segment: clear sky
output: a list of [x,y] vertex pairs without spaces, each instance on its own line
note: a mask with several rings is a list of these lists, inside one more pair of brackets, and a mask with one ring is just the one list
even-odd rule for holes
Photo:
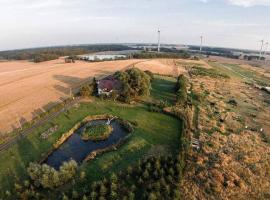
[[199,39],[200,35],[204,35],[205,41],[205,45],[213,46],[230,47],[252,49],[259,49],[259,40],[264,39],[270,41],[270,0],[132,0],[134,1],[126,0],[0,0],[0,50],[45,46],[76,44],[105,43],[115,43],[156,42],[157,38],[157,30],[160,26],[162,36],[161,39],[162,43],[188,44],[199,44]]

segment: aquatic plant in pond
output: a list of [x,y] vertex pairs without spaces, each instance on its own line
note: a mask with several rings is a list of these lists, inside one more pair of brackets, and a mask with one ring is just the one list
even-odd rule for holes
[[101,124],[97,125],[93,125],[86,127],[83,131],[81,135],[81,138],[84,140],[101,141],[108,139],[110,135],[111,134],[113,129],[110,125],[106,124]]

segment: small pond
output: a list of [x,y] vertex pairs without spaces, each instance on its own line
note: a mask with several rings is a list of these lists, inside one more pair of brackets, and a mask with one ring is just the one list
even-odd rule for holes
[[76,161],[77,163],[81,163],[90,153],[97,150],[106,148],[118,143],[120,140],[129,134],[127,130],[116,120],[113,120],[111,123],[112,128],[113,126],[113,130],[110,136],[107,140],[98,142],[88,141],[86,141],[82,140],[80,135],[83,130],[84,130],[85,126],[93,125],[104,124],[108,121],[106,120],[94,120],[89,122],[85,125],[76,130],[60,147],[51,154],[49,156],[45,161],[44,163],[55,168],[55,169],[59,169],[63,162],[68,161],[72,159]]

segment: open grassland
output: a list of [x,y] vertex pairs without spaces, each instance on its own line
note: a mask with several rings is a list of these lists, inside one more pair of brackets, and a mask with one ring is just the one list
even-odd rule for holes
[[[26,176],[26,168],[30,162],[38,161],[45,156],[55,142],[60,138],[62,134],[66,132],[79,122],[89,115],[100,115],[107,114],[117,116],[132,123],[136,124],[135,129],[131,137],[120,149],[99,156],[94,160],[83,164],[79,169],[86,172],[86,177],[89,182],[97,180],[120,170],[125,170],[130,164],[135,163],[140,159],[152,155],[166,155],[178,153],[181,130],[181,121],[170,116],[165,115],[161,113],[157,113],[149,112],[147,106],[143,105],[129,105],[117,103],[109,101],[102,101],[95,99],[90,102],[81,102],[80,106],[74,107],[67,112],[61,114],[57,117],[43,126],[37,129],[32,133],[7,150],[0,153],[0,191],[3,192],[0,196],[8,189],[13,187],[15,181],[23,180]],[[154,85],[151,93],[151,97],[160,99],[175,98],[167,94],[174,85],[173,81],[160,80],[158,79],[152,84]],[[47,139],[41,139],[40,135],[51,127],[57,125],[59,129]],[[161,91],[160,95],[156,97],[157,89]],[[65,189],[69,187],[65,185]],[[63,191],[63,188],[58,189]],[[164,89],[164,83],[166,87]]]
[[193,85],[193,91],[197,93],[203,99],[198,103],[199,112],[195,115],[198,115],[197,125],[198,129],[196,134],[202,146],[199,152],[191,153],[187,164],[187,168],[182,186],[183,199],[269,199],[269,190],[270,178],[269,174],[270,164],[270,150],[269,146],[270,130],[270,125],[269,121],[270,117],[270,95],[263,91],[245,82],[264,82],[267,84],[268,79],[260,74],[261,69],[249,66],[244,66],[236,60],[234,62],[223,59],[222,62],[216,62],[210,61],[209,64],[215,70],[230,78],[224,78],[221,76],[211,76],[211,72],[204,70],[204,74],[198,74],[189,78]]

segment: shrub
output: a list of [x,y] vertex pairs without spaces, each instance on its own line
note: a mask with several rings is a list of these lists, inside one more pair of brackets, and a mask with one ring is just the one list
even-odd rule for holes
[[91,96],[93,92],[93,88],[88,85],[84,86],[81,88],[79,94],[80,92],[80,96],[85,97],[90,97]]
[[149,76],[151,81],[155,80],[154,79],[154,75],[151,71],[147,70],[144,72]]

